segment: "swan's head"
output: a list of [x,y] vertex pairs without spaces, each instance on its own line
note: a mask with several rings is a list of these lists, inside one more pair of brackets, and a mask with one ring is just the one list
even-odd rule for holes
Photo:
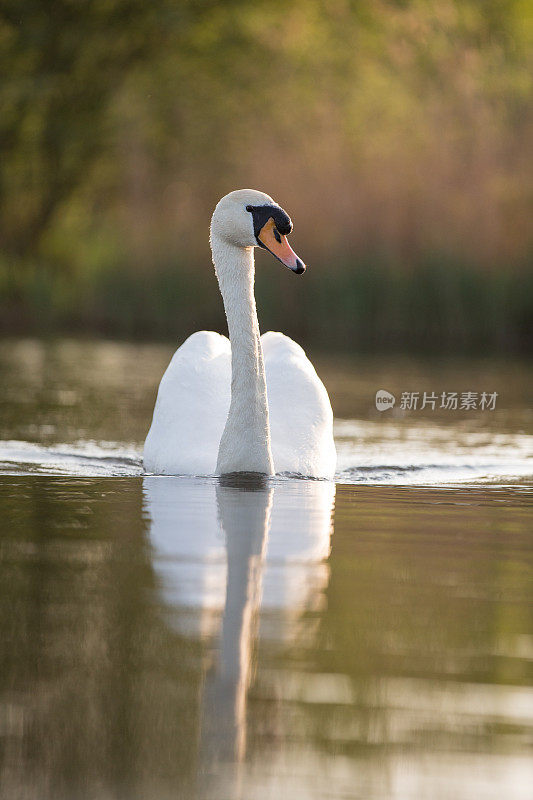
[[289,216],[269,195],[256,190],[244,189],[231,192],[222,198],[216,206],[211,223],[211,238],[215,237],[235,246],[245,248],[258,246],[269,251],[282,263],[297,274],[304,273],[306,266],[296,255],[289,244],[287,236],[292,230],[292,222]]

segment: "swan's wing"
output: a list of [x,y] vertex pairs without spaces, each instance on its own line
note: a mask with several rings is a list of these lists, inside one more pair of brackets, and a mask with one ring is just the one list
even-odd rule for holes
[[144,455],[144,466],[148,471],[158,474],[186,474],[207,475],[215,473],[219,443],[229,411],[231,376],[231,352],[229,340],[220,334],[201,330],[189,337],[174,355],[160,383],[151,427],[145,442]]
[[277,332],[268,332],[261,337],[265,363],[273,457],[276,472],[288,472],[317,477],[332,478],[335,470],[336,454],[333,436],[333,415],[327,391],[303,349],[289,337]]

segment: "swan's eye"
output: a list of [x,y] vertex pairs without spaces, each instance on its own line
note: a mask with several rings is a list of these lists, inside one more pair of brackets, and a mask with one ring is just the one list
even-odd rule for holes
[[249,205],[246,206],[246,211],[251,212],[253,211],[253,206]]
[[277,242],[280,243],[281,243],[281,238],[280,234],[276,228],[274,228],[273,231],[274,236]]

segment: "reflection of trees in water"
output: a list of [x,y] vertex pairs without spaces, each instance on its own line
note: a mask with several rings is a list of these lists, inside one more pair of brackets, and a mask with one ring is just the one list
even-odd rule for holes
[[[315,643],[313,668],[319,673],[340,678],[330,696],[339,698],[339,705],[323,706],[320,714],[310,715],[308,735],[330,748],[322,732],[329,725],[332,739],[339,739],[339,751],[355,754],[359,747],[383,748],[383,752],[409,744],[425,744],[429,736],[437,748],[467,746],[482,749],[497,746],[498,736],[489,717],[477,716],[482,707],[466,700],[470,683],[527,685],[527,661],[513,656],[517,641],[530,625],[526,604],[525,563],[527,532],[524,510],[518,505],[498,504],[481,489],[465,489],[443,494],[443,490],[358,487],[338,487],[337,491],[334,542],[329,563],[331,572],[326,594],[327,602]],[[502,699],[501,712],[508,707]]]
[[66,798],[92,796],[101,792],[132,797],[157,775],[185,788],[196,758],[197,718],[190,710],[196,705],[200,676],[196,668],[201,652],[200,644],[166,628],[153,597],[156,588],[141,510],[141,483],[127,480],[81,481],[19,479],[9,508],[3,536],[0,614],[2,710],[2,795],[7,797]]
[[[256,770],[273,779],[295,766],[318,782],[332,756],[349,755],[352,768],[385,794],[392,784],[394,756],[430,757],[458,748],[497,752],[505,745],[508,726],[524,742],[530,728],[512,714],[527,678],[528,661],[514,648],[529,626],[527,505],[487,502],[483,489],[443,491],[365,487],[337,487],[333,548],[327,565],[319,560],[328,554],[333,487],[321,482],[291,482],[243,488],[175,479],[77,479],[14,478],[0,485],[3,525],[0,595],[0,676],[1,794],[38,800],[67,800],[104,795],[111,798],[216,796],[245,797]],[[485,710],[493,706],[500,713],[500,731]]]

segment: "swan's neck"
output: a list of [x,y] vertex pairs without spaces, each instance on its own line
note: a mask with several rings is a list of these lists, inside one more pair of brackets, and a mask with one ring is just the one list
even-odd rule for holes
[[253,248],[236,247],[212,236],[213,259],[227,318],[232,354],[232,373],[230,409],[218,451],[217,472],[223,474],[234,472],[257,472],[269,475],[274,473],[270,439],[265,371],[254,294],[254,261]]

